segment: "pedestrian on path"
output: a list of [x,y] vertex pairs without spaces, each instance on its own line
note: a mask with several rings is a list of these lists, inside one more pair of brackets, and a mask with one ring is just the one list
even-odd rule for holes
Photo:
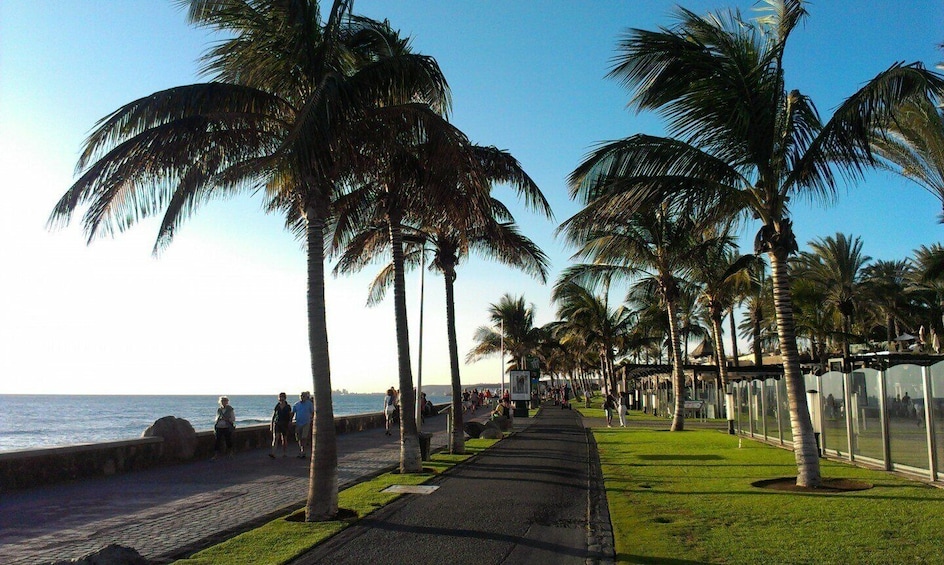
[[233,457],[233,441],[232,437],[235,426],[235,413],[234,409],[229,403],[229,398],[222,395],[219,399],[219,405],[214,426],[215,437],[214,454],[212,459],[216,459],[220,454],[224,445],[230,456]]
[[300,400],[293,405],[292,410],[295,420],[296,437],[299,447],[300,452],[296,457],[301,458],[306,458],[306,445],[310,449],[312,438],[312,424],[314,413],[314,405],[312,400],[308,391],[303,391],[300,395]]
[[629,392],[625,390],[620,392],[620,398],[618,410],[618,414],[620,425],[620,427],[626,427],[626,419],[630,397]]
[[612,422],[614,413],[616,409],[616,400],[611,392],[607,392],[604,402],[603,406],[605,413],[607,423],[607,427],[612,427]]
[[283,457],[287,457],[287,439],[292,420],[292,407],[287,401],[287,396],[285,392],[281,392],[278,396],[278,402],[274,407],[271,421],[272,445],[269,457],[275,459],[277,447],[281,443]]
[[396,390],[391,386],[387,391],[384,401],[384,405],[383,409],[385,418],[385,434],[389,436],[392,434],[391,429],[393,422],[397,399]]

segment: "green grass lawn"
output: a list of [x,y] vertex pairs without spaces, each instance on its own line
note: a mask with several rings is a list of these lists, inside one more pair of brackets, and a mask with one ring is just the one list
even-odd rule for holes
[[[283,564],[293,560],[352,524],[357,519],[315,523],[289,520],[289,516],[297,516],[301,511],[302,521],[304,510],[300,509],[294,513],[232,538],[195,554],[188,559],[175,562],[188,565],[215,565],[219,564],[236,565]],[[391,485],[416,485],[424,483],[453,466],[494,444],[497,440],[470,439],[465,441],[466,455],[451,455],[447,453],[434,454],[431,461],[424,462],[422,467],[430,472],[418,474],[385,473],[371,480],[357,484],[339,493],[339,508],[354,511],[360,519],[403,495],[380,492]]]
[[673,432],[632,428],[595,429],[615,539],[618,563],[830,564],[944,563],[944,490],[881,472],[823,460],[823,477],[856,479],[874,484],[873,489],[837,494],[796,494],[752,487],[753,481],[797,475],[793,452],[743,439],[712,430]]

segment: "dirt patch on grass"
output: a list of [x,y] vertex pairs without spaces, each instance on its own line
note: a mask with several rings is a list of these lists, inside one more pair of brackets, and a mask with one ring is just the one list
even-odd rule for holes
[[[358,516],[357,512],[351,509],[339,508],[338,512],[333,521],[349,521],[356,520]],[[288,521],[293,522],[305,522],[305,510],[301,509],[284,518]]]
[[390,474],[395,475],[401,475],[399,474],[408,475],[418,475],[433,474],[431,475],[439,474],[439,470],[435,468],[427,467],[422,467],[421,471],[415,472],[411,472],[401,473],[399,469],[390,470]]
[[822,478],[822,484],[818,487],[807,487],[797,486],[796,481],[796,477],[782,477],[780,478],[770,479],[753,482],[752,486],[774,490],[801,493],[839,493],[852,492],[871,489],[874,485],[868,482],[850,479],[840,478]]

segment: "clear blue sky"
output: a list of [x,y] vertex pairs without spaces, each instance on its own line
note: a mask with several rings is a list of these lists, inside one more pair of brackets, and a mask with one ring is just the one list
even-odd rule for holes
[[[159,259],[150,256],[156,225],[149,221],[119,236],[86,245],[78,225],[50,234],[44,224],[53,205],[71,183],[80,145],[96,121],[124,103],[162,89],[198,81],[196,60],[214,38],[187,25],[184,13],[171,0],[4,0],[0,5],[0,179],[4,196],[0,214],[0,393],[271,393],[311,388],[306,340],[304,255],[300,245],[284,232],[280,219],[263,215],[259,201],[249,198],[215,202],[198,212]],[[577,211],[567,195],[565,178],[595,143],[641,132],[661,134],[659,119],[626,110],[627,94],[615,81],[605,79],[618,37],[630,27],[648,29],[671,24],[670,13],[676,2],[595,0],[508,2],[355,0],[355,12],[384,19],[413,39],[414,50],[436,57],[449,80],[454,98],[453,121],[477,143],[506,149],[516,156],[550,199],[558,221],[552,224],[515,206],[517,221],[553,259],[552,280],[567,264],[570,252],[554,237],[555,225]],[[921,61],[931,68],[944,59],[944,4],[938,0],[820,0],[809,5],[810,16],[792,38],[786,62],[789,86],[812,96],[823,116],[868,79],[895,61]],[[866,254],[883,259],[905,258],[916,247],[941,241],[938,200],[887,173],[876,173],[842,194],[836,206],[822,210],[802,201],[793,204],[799,242],[841,232],[862,237]],[[328,280],[329,323],[333,386],[360,392],[379,391],[396,382],[392,302],[364,308],[371,270],[360,276]],[[535,303],[539,324],[553,320],[550,289],[509,268],[474,261],[459,270],[456,290],[460,356],[469,350],[474,329],[486,322],[487,307],[507,291]],[[448,383],[441,277],[426,278],[423,383]],[[462,367],[464,383],[499,380],[498,358]],[[728,0],[680,2],[698,13],[734,6],[749,13],[752,2]],[[414,352],[417,338],[418,276],[407,278]],[[748,241],[758,226],[747,227]]]

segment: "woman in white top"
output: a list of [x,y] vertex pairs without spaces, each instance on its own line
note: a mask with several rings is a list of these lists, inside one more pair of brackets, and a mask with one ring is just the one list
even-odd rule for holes
[[219,399],[219,406],[217,413],[216,421],[214,425],[215,439],[214,454],[212,459],[216,459],[221,452],[224,444],[231,457],[233,456],[233,441],[232,436],[235,425],[235,412],[233,407],[229,403],[229,398],[222,395]]
[[391,386],[388,390],[384,399],[385,431],[386,435],[391,435],[391,429],[393,422],[397,396],[394,388]]

